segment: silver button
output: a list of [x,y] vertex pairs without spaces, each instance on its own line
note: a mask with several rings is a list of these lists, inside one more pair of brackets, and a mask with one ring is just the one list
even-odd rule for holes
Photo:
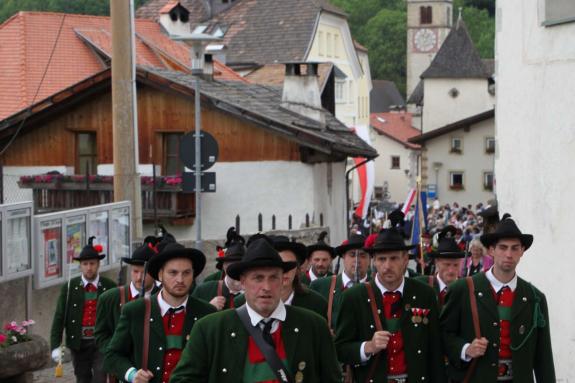
[[74,303],[73,306],[76,307],[77,307],[77,304]]
[[295,333],[298,333],[299,331],[298,327],[297,329],[296,327],[294,330]]
[[232,332],[231,335],[232,338],[235,338],[236,337],[236,333],[234,332]]
[[373,329],[374,327],[374,325],[370,325],[370,328]]
[[160,351],[164,350],[163,349],[161,346],[157,349]]
[[420,354],[423,352],[421,350],[417,350],[417,353]]
[[496,367],[498,365],[496,363],[492,363],[491,365],[492,367]]
[[423,376],[422,375],[421,380],[425,380],[425,376]]
[[150,322],[153,322],[153,318],[150,318]]
[[71,335],[72,340],[74,337],[74,335]]
[[194,317],[194,321],[197,321],[198,318],[196,317]]
[[493,343],[493,347],[497,347],[498,346],[497,343]]
[[481,292],[479,292],[478,295],[479,297],[483,297],[483,293]]
[[225,373],[227,373],[227,369],[226,368],[222,368],[222,372]]
[[157,368],[156,366],[156,370],[159,371],[160,369],[159,365]]
[[72,323],[75,323],[75,320],[72,320]]
[[498,326],[498,323],[497,322],[493,322],[493,326],[496,327]]
[[416,298],[416,296],[413,296],[412,299],[415,300]]
[[367,300],[368,304],[370,301],[369,297]]
[[522,298],[523,302],[527,302],[527,299],[528,298],[524,297]]

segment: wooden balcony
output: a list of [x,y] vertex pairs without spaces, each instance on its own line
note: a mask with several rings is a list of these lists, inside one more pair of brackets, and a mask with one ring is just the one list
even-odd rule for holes
[[[103,204],[113,202],[113,177],[106,177],[92,176],[87,180],[82,176],[54,176],[43,175],[39,176],[22,176],[19,182],[19,187],[33,190],[34,212],[40,214]],[[195,197],[193,193],[182,193],[181,183],[166,183],[166,179],[174,179],[174,177],[156,177],[156,212],[158,220],[175,224],[192,224],[195,211]],[[154,203],[153,180],[149,177],[142,177],[142,213],[144,222],[154,222]]]

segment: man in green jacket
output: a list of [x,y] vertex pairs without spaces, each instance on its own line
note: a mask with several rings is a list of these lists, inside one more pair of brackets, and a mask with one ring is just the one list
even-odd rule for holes
[[100,260],[104,258],[106,254],[101,254],[102,245],[93,245],[94,237],[90,237],[88,243],[74,260],[80,262],[81,276],[73,278],[66,284],[62,286],[53,319],[51,331],[51,339],[52,359],[56,362],[61,362],[63,358],[63,346],[62,341],[64,329],[66,334],[66,346],[71,350],[74,373],[78,383],[105,383],[106,377],[102,367],[103,356],[99,351],[94,338],[94,328],[97,318],[96,309],[97,301],[102,294],[116,286],[112,280],[98,275]]
[[[225,310],[202,319],[194,327],[179,364],[173,374],[171,383],[193,382],[198,383],[210,382],[215,383],[245,383],[287,381],[287,376],[292,376],[291,382],[315,382],[330,383],[341,382],[341,374],[332,340],[325,320],[313,312],[284,304],[281,299],[282,284],[284,272],[294,269],[297,262],[283,262],[278,253],[266,239],[260,237],[249,245],[244,259],[229,266],[228,272],[231,277],[241,281],[245,291],[246,305],[234,310]],[[260,332],[266,345],[263,350],[275,354],[281,367],[275,373],[270,367],[260,348],[247,330]],[[245,327],[240,315],[246,320]]]
[[481,243],[489,249],[494,259],[494,264],[490,270],[476,274],[471,279],[473,287],[480,329],[479,338],[475,334],[469,286],[465,279],[459,280],[450,287],[446,297],[446,303],[441,315],[441,326],[445,351],[449,359],[449,376],[454,382],[463,381],[467,375],[469,383],[513,382],[530,383],[535,381],[539,383],[556,382],[550,336],[548,310],[545,295],[528,282],[518,277],[516,273],[516,267],[524,253],[532,244],[534,236],[522,233],[507,213],[498,224],[495,231],[480,236]]
[[433,289],[426,285],[404,276],[409,259],[408,250],[414,247],[405,245],[401,234],[394,229],[386,229],[379,233],[373,246],[365,250],[373,254],[374,265],[377,272],[372,281],[351,288],[344,292],[336,327],[336,346],[340,362],[353,366],[354,382],[423,382],[442,383],[446,382],[439,329],[437,301]]
[[340,246],[336,247],[335,252],[343,261],[343,272],[337,276],[333,275],[327,278],[320,278],[311,283],[310,288],[319,293],[328,303],[328,307],[332,310],[325,314],[327,317],[331,329],[335,329],[342,295],[344,291],[356,284],[365,282],[369,279],[367,273],[370,265],[371,257],[364,249],[365,237],[357,234],[352,234],[349,239],[344,241]]
[[306,273],[301,276],[301,282],[308,286],[317,279],[332,275],[331,268],[331,264],[335,256],[335,249],[325,242],[328,233],[324,231],[320,233],[320,234],[316,243],[309,246],[307,246],[307,256],[310,266]]
[[143,283],[146,294],[152,294],[158,291],[155,282],[150,274],[145,272],[145,265],[157,252],[155,246],[157,238],[150,236],[144,240],[144,244],[136,249],[130,258],[126,257],[122,257],[122,262],[130,265],[130,283],[107,291],[98,299],[97,308],[97,317],[95,329],[95,337],[97,345],[101,353],[104,354],[107,346],[114,332],[120,316],[121,309],[124,304],[140,297],[141,290]]
[[[194,278],[202,271],[205,265],[205,255],[198,250],[185,247],[177,243],[168,243],[160,253],[152,257],[148,264],[148,271],[153,278],[162,281],[162,290],[153,295],[127,303],[123,309],[115,332],[107,347],[104,363],[105,371],[121,378],[127,382],[151,382],[155,383],[168,382],[172,371],[180,357],[194,323],[204,316],[216,311],[214,307],[189,295]],[[145,326],[145,317],[149,318]],[[148,347],[144,349],[147,339]],[[144,360],[145,353],[149,357]]]

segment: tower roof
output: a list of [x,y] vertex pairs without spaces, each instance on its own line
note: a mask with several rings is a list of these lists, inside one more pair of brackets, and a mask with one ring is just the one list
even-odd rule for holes
[[491,75],[485,67],[470,37],[466,26],[460,15],[459,19],[446,38],[440,49],[428,68],[422,73],[421,78],[489,78]]

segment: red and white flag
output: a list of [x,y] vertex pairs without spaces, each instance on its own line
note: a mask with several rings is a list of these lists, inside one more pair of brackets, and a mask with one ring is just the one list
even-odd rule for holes
[[416,196],[417,192],[415,188],[411,188],[413,189],[410,189],[407,196],[402,208],[402,211],[406,216],[411,206],[415,201]]

